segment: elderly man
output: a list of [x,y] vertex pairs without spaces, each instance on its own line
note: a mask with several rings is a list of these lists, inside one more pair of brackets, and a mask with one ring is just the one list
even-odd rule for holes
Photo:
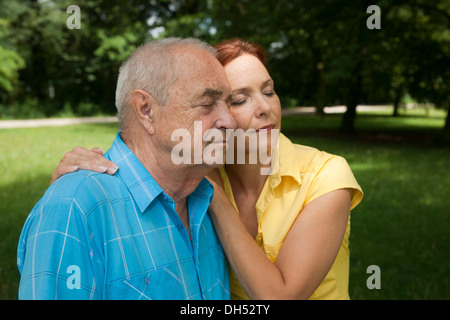
[[174,164],[171,160],[171,152],[176,142],[171,139],[172,130],[183,128],[193,132],[194,122],[201,121],[203,131],[214,128],[224,131],[237,125],[228,110],[231,89],[223,69],[210,46],[198,40],[171,38],[148,43],[138,48],[121,67],[117,84],[116,99],[120,122],[120,131],[105,156],[121,167],[114,176],[82,170],[62,177],[52,184],[26,220],[19,242],[18,253],[18,265],[21,276],[18,298],[25,299],[229,299],[228,271],[225,257],[207,212],[213,193],[212,185],[203,177],[215,166],[204,163]]

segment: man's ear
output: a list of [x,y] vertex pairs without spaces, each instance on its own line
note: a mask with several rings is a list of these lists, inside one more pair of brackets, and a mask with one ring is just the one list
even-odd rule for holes
[[156,100],[147,92],[143,90],[137,89],[132,92],[131,102],[136,115],[140,122],[149,133],[152,134],[154,133],[154,116],[155,108],[157,104]]

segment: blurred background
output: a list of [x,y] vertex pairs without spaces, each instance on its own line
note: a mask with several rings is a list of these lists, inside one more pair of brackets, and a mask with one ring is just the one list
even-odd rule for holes
[[[450,123],[448,113],[450,103],[450,0],[400,0],[370,1],[314,0],[177,0],[83,0],[20,0],[12,1],[0,0],[0,299],[16,299],[19,276],[15,263],[15,252],[20,232],[27,215],[48,187],[51,174],[62,156],[76,146],[109,148],[117,130],[117,124],[79,124],[74,126],[1,129],[1,122],[16,119],[93,117],[115,116],[114,95],[119,66],[138,45],[153,39],[172,36],[200,38],[212,44],[236,36],[257,42],[267,50],[270,72],[283,107],[282,131],[295,142],[345,156],[365,193],[365,198],[352,214],[350,293],[351,299],[450,299],[450,293],[450,190],[449,159]],[[381,289],[369,289],[367,284],[369,265],[378,265],[381,271]],[[367,10],[373,4],[378,10]]]

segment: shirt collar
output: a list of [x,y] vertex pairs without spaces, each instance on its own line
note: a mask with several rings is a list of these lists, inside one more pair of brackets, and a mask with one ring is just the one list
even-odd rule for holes
[[298,165],[296,165],[300,160],[297,153],[294,145],[287,137],[280,133],[278,143],[278,147],[275,153],[275,156],[272,157],[273,164],[271,165],[275,168],[275,172],[271,174],[272,186],[273,188],[281,182],[281,177],[286,176],[290,176],[300,185],[302,180],[298,169]]
[[[152,202],[155,199],[161,194],[162,194],[169,198],[164,191],[124,142],[121,138],[119,131],[111,147],[105,155],[106,158],[116,163],[120,167],[116,174],[123,180],[132,196],[136,202],[142,214]],[[209,204],[212,199],[213,193],[213,187],[206,178],[204,178],[191,195],[198,197],[206,198]]]
[[[291,177],[300,185],[302,181],[299,169],[297,163],[301,160],[298,158],[298,154],[294,145],[287,137],[280,132],[277,146],[272,155],[272,172],[268,178],[267,182],[272,190],[279,185],[283,176],[287,176]],[[228,176],[226,172],[225,167],[221,167],[219,170],[223,180],[225,191],[229,198],[234,199]],[[233,204],[236,206],[233,200]]]
[[119,131],[111,147],[105,155],[105,157],[114,162],[120,167],[116,174],[123,180],[142,213],[145,211],[152,201],[164,192],[147,170],[122,140]]

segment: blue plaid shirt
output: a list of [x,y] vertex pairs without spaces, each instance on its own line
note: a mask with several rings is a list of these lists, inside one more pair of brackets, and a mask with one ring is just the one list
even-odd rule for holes
[[111,147],[105,156],[119,166],[118,172],[113,176],[82,170],[62,177],[52,184],[27,218],[19,240],[17,262],[21,277],[19,291],[19,299],[229,299],[229,283],[227,263],[222,249],[214,230],[207,210],[213,195],[213,186],[204,178],[187,200],[192,243],[183,224],[175,210],[175,205],[124,143],[118,134]]

